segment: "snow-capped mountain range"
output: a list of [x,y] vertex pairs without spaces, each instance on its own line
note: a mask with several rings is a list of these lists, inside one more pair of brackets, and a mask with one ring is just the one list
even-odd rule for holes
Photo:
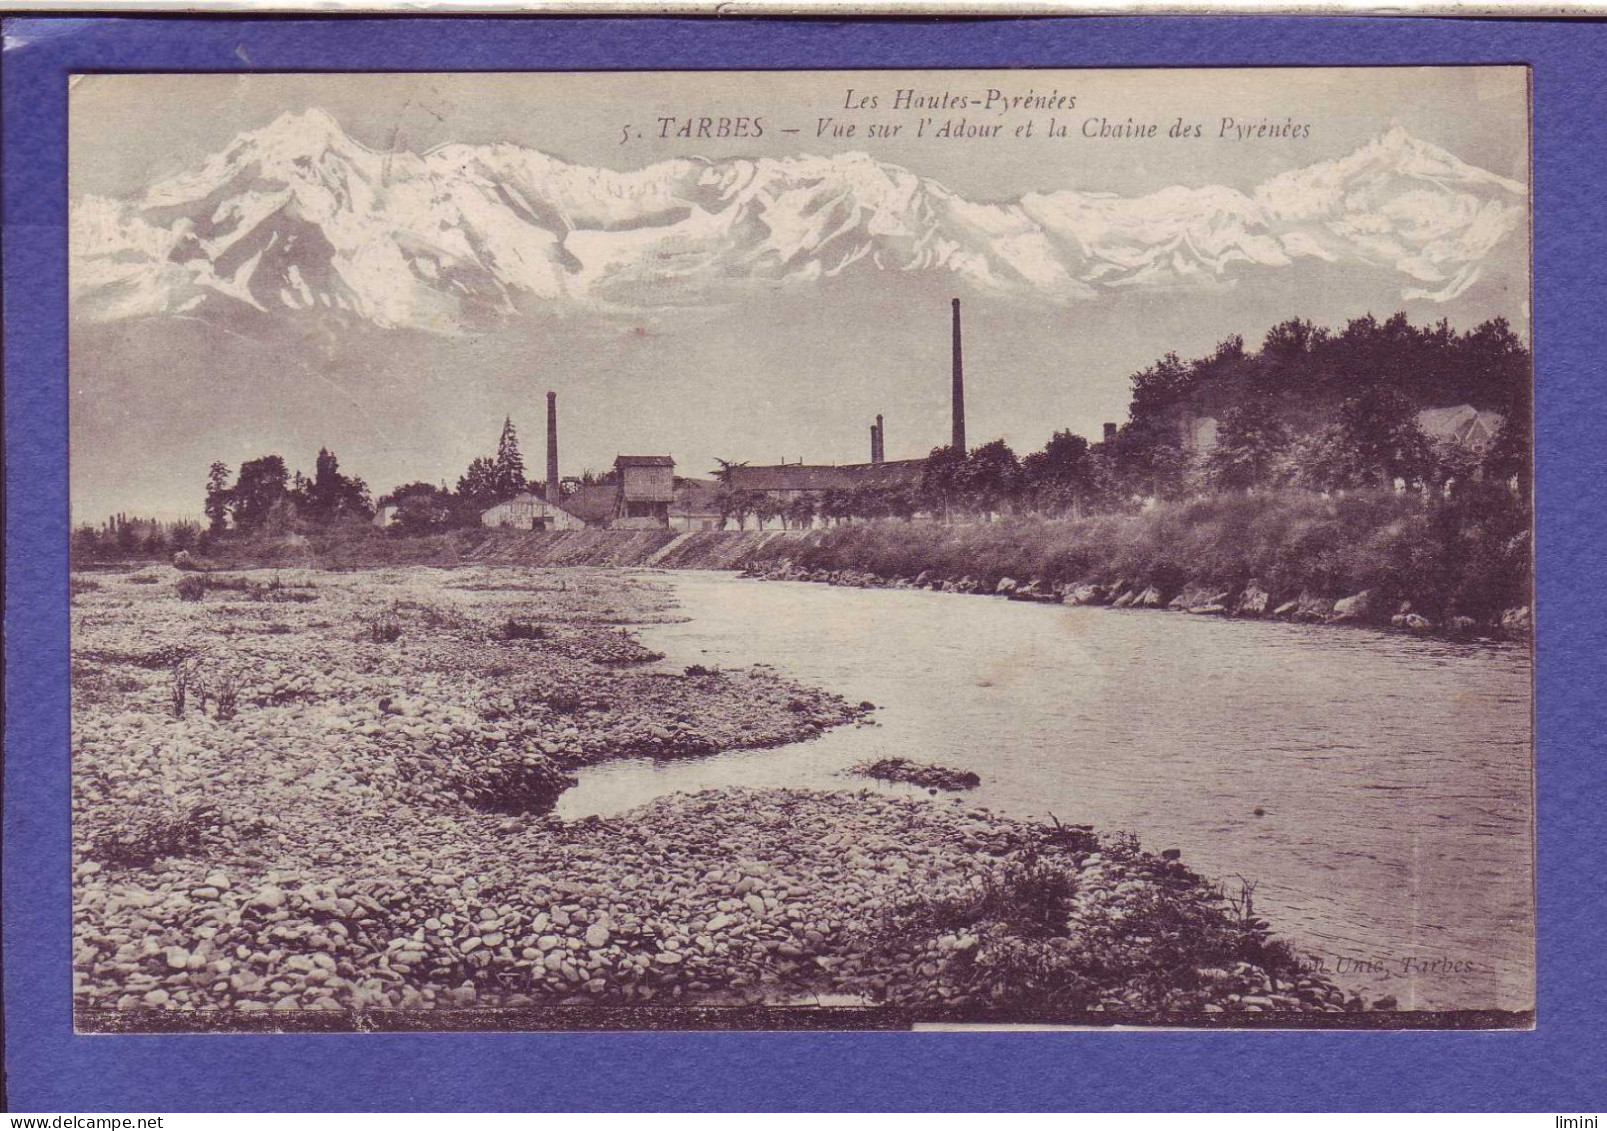
[[1096,297],[1105,288],[1216,286],[1244,271],[1277,270],[1301,259],[1366,266],[1398,275],[1403,299],[1456,298],[1478,278],[1482,261],[1526,223],[1526,186],[1474,167],[1396,127],[1346,157],[1282,173],[1247,192],[1226,186],[1174,187],[1137,198],[1063,189],[995,203],[969,201],[931,180],[860,153],[769,159],[676,159],[625,172],[576,165],[520,146],[446,144],[423,154],[375,151],[349,138],[333,118],[317,110],[284,116],[242,136],[199,167],[151,187],[137,200],[84,196],[70,218],[74,315],[96,321],[167,315],[251,313],[286,319],[321,313],[376,325],[451,333],[497,322],[544,303],[624,310],[717,302],[745,289],[796,285],[850,272],[945,272],[983,291],[1064,303]]

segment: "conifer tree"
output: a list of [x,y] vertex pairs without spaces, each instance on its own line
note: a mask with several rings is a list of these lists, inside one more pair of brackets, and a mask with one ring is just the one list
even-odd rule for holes
[[497,495],[507,497],[518,494],[526,488],[525,472],[516,432],[510,418],[505,418],[494,464],[494,479]]
[[215,461],[210,467],[207,481],[204,511],[208,518],[210,531],[215,534],[221,533],[227,528],[227,518],[230,506],[229,467],[220,461]]

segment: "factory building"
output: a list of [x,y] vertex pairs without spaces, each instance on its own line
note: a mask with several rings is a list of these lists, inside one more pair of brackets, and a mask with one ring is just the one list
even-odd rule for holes
[[[566,492],[559,477],[556,393],[548,391],[545,499],[529,492],[498,503],[481,514],[483,525],[528,530],[561,530],[597,527],[624,529],[672,528],[691,531],[723,528],[720,489],[768,497],[780,509],[806,496],[818,500],[828,492],[915,490],[920,482],[926,459],[886,460],[886,423],[879,413],[870,426],[869,462],[839,465],[782,464],[757,466],[738,464],[728,467],[723,485],[707,480],[676,478],[674,459],[667,455],[619,455],[606,482],[576,484],[572,479]],[[951,447],[966,452],[961,304],[958,298],[952,300]]]
[[[780,464],[776,465],[734,465],[727,470],[727,485],[733,490],[765,494],[781,507],[803,496],[820,496],[829,491],[914,489],[919,483],[926,459],[886,461],[886,437],[884,417],[879,413],[870,427],[870,460],[866,463],[839,465]],[[958,298],[952,299],[951,354],[951,446],[964,453],[966,449],[961,303]]]
[[823,465],[791,464],[757,466],[733,465],[726,473],[730,489],[767,494],[783,505],[803,495],[818,495],[830,490],[847,491],[858,489],[885,490],[915,486],[919,483],[925,459],[841,465]]
[[481,513],[480,520],[484,527],[533,531],[582,529],[588,523],[565,506],[557,505],[561,496],[558,471],[556,393],[549,391],[547,395],[547,448],[545,498],[530,492],[524,492],[501,501]]
[[643,529],[669,526],[669,508],[675,497],[674,460],[669,456],[647,455],[620,455],[615,459],[616,505],[611,526],[616,528]]
[[533,494],[523,493],[498,503],[481,514],[481,524],[486,527],[532,531],[581,529],[587,524],[581,519]]

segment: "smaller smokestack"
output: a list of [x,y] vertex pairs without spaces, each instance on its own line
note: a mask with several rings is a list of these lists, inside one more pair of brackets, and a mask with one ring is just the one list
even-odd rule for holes
[[872,430],[873,437],[872,450],[872,464],[881,464],[885,458],[885,428],[882,415],[878,414]]
[[546,499],[549,504],[556,505],[561,501],[561,491],[559,477],[556,393],[549,390],[547,394],[547,454]]
[[962,456],[967,452],[966,444],[961,317],[961,301],[955,297],[952,301],[952,382],[951,393],[952,431],[951,448]]
[[1103,423],[1103,439],[1105,443],[1111,443],[1116,439],[1117,431],[1117,424],[1110,422]]

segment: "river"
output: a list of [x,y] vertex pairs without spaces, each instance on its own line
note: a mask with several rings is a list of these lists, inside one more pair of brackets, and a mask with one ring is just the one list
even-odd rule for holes
[[1412,1009],[1529,1009],[1533,1004],[1530,658],[1523,647],[1428,640],[1387,633],[1136,611],[1037,605],[964,595],[744,580],[719,573],[656,574],[673,586],[687,622],[644,627],[643,641],[667,653],[666,666],[771,664],[799,680],[877,704],[876,725],[839,727],[810,742],[680,762],[625,761],[587,768],[558,804],[564,817],[615,813],[669,792],[733,785],[896,789],[843,775],[844,766],[867,758],[898,756],[975,770],[983,781],[962,803],[1136,833],[1150,849],[1178,848],[1193,869],[1238,888],[1239,876],[1254,882],[1254,906],[1280,934],[1319,958],[1340,984]]

